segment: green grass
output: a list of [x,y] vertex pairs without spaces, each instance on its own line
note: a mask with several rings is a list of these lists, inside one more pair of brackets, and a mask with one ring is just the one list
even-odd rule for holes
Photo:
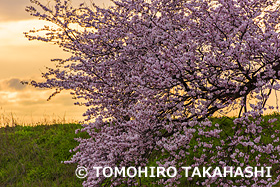
[[[81,133],[75,134],[75,130],[81,128],[81,125],[77,124],[57,124],[55,125],[23,126],[6,127],[0,128],[0,186],[27,186],[25,187],[34,186],[58,186],[77,187],[82,186],[83,179],[80,179],[75,176],[76,164],[66,164],[60,162],[62,161],[70,160],[70,159],[74,153],[70,153],[69,150],[75,148],[79,143],[73,139],[79,137],[89,137],[86,133]],[[219,123],[221,128],[230,134],[232,132],[233,118],[211,118],[212,124]],[[156,161],[166,156],[155,152],[150,160],[149,166],[156,166]],[[152,185],[154,178],[142,178],[141,183],[145,186],[156,186]],[[196,186],[195,183],[187,181],[183,176],[180,186]],[[265,121],[272,118],[277,118],[280,120],[280,114],[274,114],[272,115],[264,116]],[[271,141],[269,134],[271,133],[265,130],[266,135],[262,135],[262,140],[267,141]],[[280,129],[280,123],[276,122],[273,129]],[[193,161],[189,159],[185,162],[188,167]],[[194,140],[190,144],[191,148],[198,143]],[[196,155],[190,155],[189,157],[190,158]]]
[[28,186],[26,187],[35,186],[58,186],[77,187],[82,186],[82,180],[76,177],[75,174],[76,164],[64,164],[60,162],[69,160],[73,154],[68,151],[74,148],[79,144],[74,139],[75,137],[86,136],[86,134],[75,134],[75,129],[81,128],[81,126],[76,124],[58,124],[56,125],[43,125],[31,127],[29,126],[20,126],[0,128],[0,186]]

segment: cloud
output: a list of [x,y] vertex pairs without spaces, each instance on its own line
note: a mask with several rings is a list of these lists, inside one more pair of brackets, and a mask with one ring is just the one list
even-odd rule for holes
[[16,78],[13,78],[11,79],[6,82],[8,87],[15,90],[22,90],[26,88],[26,85],[25,85],[20,82],[22,81]]
[[[59,94],[53,98],[49,101],[47,101],[48,98],[53,91],[54,90],[42,89],[28,88],[29,86],[24,87],[26,88],[19,88],[18,82],[20,80],[16,78],[12,78],[12,79],[0,81],[1,90],[0,91],[0,116],[6,116],[7,119],[10,119],[9,115],[11,114],[16,117],[17,121],[21,124],[34,124],[34,122],[42,121],[42,119],[49,119],[47,120],[65,118],[69,120],[80,120],[84,119],[82,115],[86,109],[85,107],[75,106],[74,101],[68,91],[63,92]],[[0,127],[3,125],[0,119]]]
[[28,89],[27,85],[23,85],[21,82],[21,81],[25,81],[18,78],[11,78],[9,79],[4,79],[0,80],[0,91],[3,92],[10,92],[21,91],[27,89]]
[[1,22],[8,21],[22,20],[27,19],[31,19],[32,17],[25,11],[25,7],[31,4],[29,1],[30,0],[1,0],[0,3],[0,20]]
[[[32,81],[23,78],[11,77],[13,78],[4,79],[0,79],[0,92],[6,93],[15,92],[25,93],[26,94],[30,92],[31,94],[35,91],[45,91],[48,89],[40,88],[36,88],[30,85],[23,84],[20,82],[27,82]],[[43,81],[43,78],[36,78],[38,77],[34,78],[39,81]],[[47,90],[50,92],[48,94],[52,93],[51,92],[51,90]]]

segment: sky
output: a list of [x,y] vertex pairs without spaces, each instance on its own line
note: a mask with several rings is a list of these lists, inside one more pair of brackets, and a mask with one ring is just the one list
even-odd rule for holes
[[[65,91],[59,94],[49,101],[47,101],[48,97],[54,91],[35,88],[31,86],[21,84],[20,81],[42,80],[41,73],[46,71],[46,67],[54,67],[54,63],[50,60],[54,58],[65,58],[69,55],[57,46],[50,44],[37,41],[29,41],[25,38],[23,33],[35,28],[38,29],[50,23],[34,18],[25,11],[26,6],[32,5],[29,0],[0,0],[0,118],[0,126],[7,125],[11,125],[12,119],[19,124],[34,124],[42,122],[51,122],[55,120],[78,121],[83,119],[82,114],[86,111],[84,107],[74,105],[74,101],[71,97],[69,93]],[[93,2],[100,6],[110,6],[110,0],[93,0]],[[85,0],[73,0],[72,4],[76,5],[81,3]],[[45,0],[40,0],[40,2],[48,2]]]

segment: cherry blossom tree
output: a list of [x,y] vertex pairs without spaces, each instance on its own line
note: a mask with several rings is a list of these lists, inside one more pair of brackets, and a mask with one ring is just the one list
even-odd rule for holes
[[[141,185],[141,179],[117,177],[107,178],[103,176],[97,177],[93,167],[104,166],[114,167],[147,166],[153,158],[157,158],[157,165],[166,167],[173,166],[177,168],[184,166],[198,167],[209,166],[215,167],[236,166],[272,166],[273,178],[258,177],[246,178],[213,177],[196,180],[189,176],[185,184],[201,185],[230,186],[234,185],[271,186],[280,180],[279,169],[280,151],[278,130],[274,119],[267,121],[262,118],[263,111],[276,106],[268,106],[267,101],[273,90],[279,90],[280,66],[280,42],[278,28],[280,14],[276,1],[266,0],[112,0],[113,5],[107,8],[83,4],[76,8],[72,7],[70,1],[55,0],[53,7],[45,5],[36,0],[30,0],[36,5],[26,8],[30,14],[41,19],[54,23],[57,27],[46,27],[25,33],[29,40],[38,40],[59,45],[62,49],[72,54],[69,59],[54,59],[57,65],[55,69],[49,68],[43,75],[45,82],[32,81],[28,83],[36,87],[57,89],[51,97],[63,90],[69,90],[78,101],[76,105],[84,105],[89,107],[84,114],[85,120],[82,131],[87,131],[91,138],[78,140],[80,145],[73,151],[77,152],[68,163],[75,163],[88,169],[89,175],[84,182],[83,186],[107,185],[117,186],[123,183],[130,185]],[[239,114],[231,125],[225,126],[212,123],[208,118],[216,114],[228,115],[233,110],[238,110]],[[174,186],[185,176],[181,169],[174,178],[155,178],[154,182],[167,186]]]

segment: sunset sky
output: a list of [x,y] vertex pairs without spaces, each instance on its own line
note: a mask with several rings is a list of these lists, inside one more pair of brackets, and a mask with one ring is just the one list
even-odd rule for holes
[[[0,84],[0,107],[1,123],[8,123],[7,120],[13,115],[20,123],[33,123],[44,120],[60,119],[65,116],[67,120],[79,120],[83,119],[82,114],[86,109],[81,107],[73,105],[74,101],[68,92],[63,92],[55,97],[51,100],[47,101],[48,96],[54,91],[48,90],[36,89],[30,86],[20,84],[20,81],[37,80],[41,80],[41,72],[45,72],[45,67],[53,67],[53,62],[49,61],[54,58],[61,58],[66,57],[69,55],[56,46],[49,44],[36,41],[29,41],[25,38],[23,33],[34,28],[40,28],[49,23],[35,19],[26,12],[25,11],[25,7],[32,4],[28,0],[1,0],[0,3]],[[101,6],[106,6],[110,5],[110,0],[94,0],[92,1]],[[274,92],[269,102],[276,102],[275,96]],[[74,0],[73,4],[79,4],[83,2],[82,0]]]
[[[53,62],[49,61],[53,58],[66,57],[69,55],[56,46],[46,43],[35,41],[28,41],[24,36],[23,32],[26,32],[34,28],[40,28],[49,23],[37,19],[31,16],[25,11],[25,7],[31,5],[30,0],[1,0],[0,3],[0,105],[1,125],[10,123],[11,115],[20,123],[33,123],[46,120],[60,119],[65,116],[67,120],[82,120],[82,113],[86,109],[75,105],[69,93],[65,91],[55,97],[51,100],[47,101],[48,96],[53,92],[49,90],[36,89],[30,86],[21,85],[19,81],[37,80],[41,80],[41,72],[46,72],[45,67],[53,67]],[[107,7],[111,2],[108,0],[92,0],[98,5]],[[84,1],[74,0],[73,5],[82,3]],[[46,0],[40,2],[47,2]]]

